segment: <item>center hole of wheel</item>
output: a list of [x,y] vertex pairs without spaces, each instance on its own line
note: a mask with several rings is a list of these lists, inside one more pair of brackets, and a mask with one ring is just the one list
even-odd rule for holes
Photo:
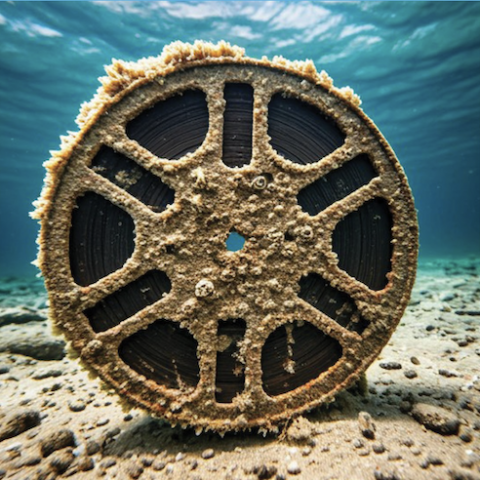
[[229,234],[228,239],[227,237],[226,244],[227,250],[234,252],[241,250],[244,246],[245,242],[245,238],[236,231],[232,230]]

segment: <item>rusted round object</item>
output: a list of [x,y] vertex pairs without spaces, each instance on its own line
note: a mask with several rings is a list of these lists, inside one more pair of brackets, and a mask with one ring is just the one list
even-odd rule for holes
[[[86,367],[94,371],[127,401],[179,424],[220,431],[258,427],[271,430],[287,418],[333,399],[337,393],[357,380],[385,345],[404,312],[415,277],[417,249],[417,221],[412,197],[404,173],[391,149],[350,90],[335,89],[326,73],[318,74],[311,63],[247,59],[241,49],[224,44],[199,44],[172,44],[160,56],[135,63],[114,62],[93,101],[83,106],[78,121],[80,131],[62,139],[62,147],[47,164],[48,176],[35,214],[41,221],[39,264],[48,288],[53,322],[66,336]],[[226,247],[231,234],[244,239],[243,248]]]

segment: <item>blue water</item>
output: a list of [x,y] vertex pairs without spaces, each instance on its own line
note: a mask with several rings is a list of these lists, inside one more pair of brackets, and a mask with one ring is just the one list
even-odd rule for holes
[[131,60],[159,54],[164,45],[176,40],[192,42],[196,39],[215,41],[223,39],[244,47],[251,57],[282,55],[290,59],[313,59],[319,70],[324,69],[333,77],[337,86],[349,85],[361,96],[364,110],[376,123],[394,149],[406,172],[415,197],[420,223],[421,257],[480,255],[480,2],[216,2],[0,2],[0,276],[36,272],[30,264],[36,254],[37,224],[28,217],[32,201],[39,195],[44,175],[43,162],[59,144],[59,135],[76,128],[74,122],[80,103],[91,98],[98,85],[97,78],[112,58]]

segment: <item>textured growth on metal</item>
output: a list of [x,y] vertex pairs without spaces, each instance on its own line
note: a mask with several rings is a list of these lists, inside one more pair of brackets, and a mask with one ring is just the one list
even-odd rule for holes
[[[177,43],[167,46],[161,56],[132,63],[113,61],[94,99],[83,106],[77,120],[80,130],[62,138],[62,146],[46,164],[48,174],[34,216],[41,221],[38,264],[46,280],[53,324],[62,331],[85,365],[115,389],[127,401],[177,424],[221,432],[256,427],[269,430],[296,414],[332,400],[337,393],[357,380],[385,345],[404,312],[415,277],[417,249],[417,221],[412,197],[404,174],[391,148],[359,106],[360,102],[350,89],[336,89],[325,72],[318,74],[311,62],[289,62],[281,58],[255,60],[245,56],[242,49],[225,44]],[[240,248],[228,249],[227,242],[232,233],[245,241]]]

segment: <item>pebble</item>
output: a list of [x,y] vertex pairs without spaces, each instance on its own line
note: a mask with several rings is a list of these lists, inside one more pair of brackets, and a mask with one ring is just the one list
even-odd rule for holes
[[62,429],[58,431],[53,433],[47,438],[43,439],[40,443],[41,454],[44,458],[47,457],[56,451],[68,447],[75,447],[75,439],[74,434],[71,430],[67,429]]
[[397,370],[402,369],[402,365],[398,362],[392,361],[388,361],[390,362],[380,362],[379,367],[386,370]]
[[209,449],[204,450],[201,455],[203,459],[209,459],[214,457],[215,453],[213,449],[209,448]]
[[358,413],[358,421],[360,430],[363,436],[368,439],[375,439],[375,432],[376,428],[371,416],[369,413],[363,411]]
[[0,366],[0,374],[2,374],[9,373],[10,369],[8,366]]
[[95,465],[95,463],[93,459],[89,457],[83,456],[78,461],[78,467],[80,471],[89,471],[93,469]]
[[441,407],[423,403],[418,403],[413,406],[411,413],[414,419],[428,429],[443,435],[454,435],[458,433],[460,424],[460,421],[456,415]]
[[384,472],[377,470],[374,471],[374,476],[375,480],[402,480],[402,476],[401,478],[396,472]]
[[301,473],[301,469],[297,461],[294,460],[290,462],[287,467],[287,472],[294,475],[297,475]]
[[126,472],[130,478],[134,479],[138,479],[142,474],[144,470],[141,466],[136,463],[130,463],[125,468]]
[[414,356],[413,355],[410,359],[411,363],[415,365],[420,365],[420,362],[418,358]]
[[79,400],[77,401],[69,402],[69,409],[73,412],[80,412],[86,409],[86,405],[83,401]]
[[449,470],[448,472],[450,480],[480,480],[480,475],[478,475],[469,471],[468,471],[456,469],[453,470]]
[[49,378],[55,378],[60,376],[64,373],[63,370],[59,369],[42,369],[35,373],[32,377],[33,379],[38,380]]
[[75,457],[71,451],[58,451],[51,454],[49,464],[53,470],[60,474],[64,473],[69,467],[72,463]]
[[459,376],[455,373],[445,369],[439,369],[438,372],[439,376],[440,375],[448,378],[457,377]]
[[401,454],[394,452],[388,454],[387,459],[390,461],[397,461],[402,459],[402,458]]
[[355,448],[362,448],[364,445],[364,441],[362,439],[356,438],[352,443]]
[[153,470],[159,471],[164,469],[166,465],[167,464],[163,461],[157,459],[153,461],[152,466]]
[[101,448],[100,444],[94,440],[88,440],[86,443],[86,453],[89,455],[93,455],[99,452]]
[[106,458],[99,464],[100,468],[106,469],[111,468],[111,467],[116,465],[117,463],[117,461],[115,459],[111,458]]
[[467,431],[460,433],[459,437],[463,442],[468,443],[472,442],[473,438],[472,434],[468,431]]
[[17,436],[18,435],[40,424],[41,421],[40,416],[40,412],[36,410],[28,410],[24,411],[13,412],[7,419],[3,420],[0,429],[0,441]]
[[385,452],[386,450],[385,446],[381,443],[375,443],[372,445],[372,449],[375,453],[380,454]]
[[275,475],[277,474],[277,467],[272,465],[268,465],[262,464],[261,466],[257,467],[254,468],[254,472],[259,480],[267,480],[271,478]]
[[22,466],[31,466],[39,464],[41,461],[41,457],[37,455],[34,454],[32,455],[27,456],[23,459],[21,467]]
[[406,370],[403,372],[405,377],[409,379],[412,379],[417,377],[418,375],[416,371],[412,369],[408,369],[410,370]]
[[96,422],[96,426],[103,426],[109,423],[110,419],[105,417],[100,419]]
[[443,460],[440,458],[434,455],[428,455],[426,459],[427,462],[431,465],[437,466],[442,465],[443,465]]
[[181,461],[185,458],[185,454],[181,452],[180,452],[176,455],[175,460],[176,462],[180,462]]

